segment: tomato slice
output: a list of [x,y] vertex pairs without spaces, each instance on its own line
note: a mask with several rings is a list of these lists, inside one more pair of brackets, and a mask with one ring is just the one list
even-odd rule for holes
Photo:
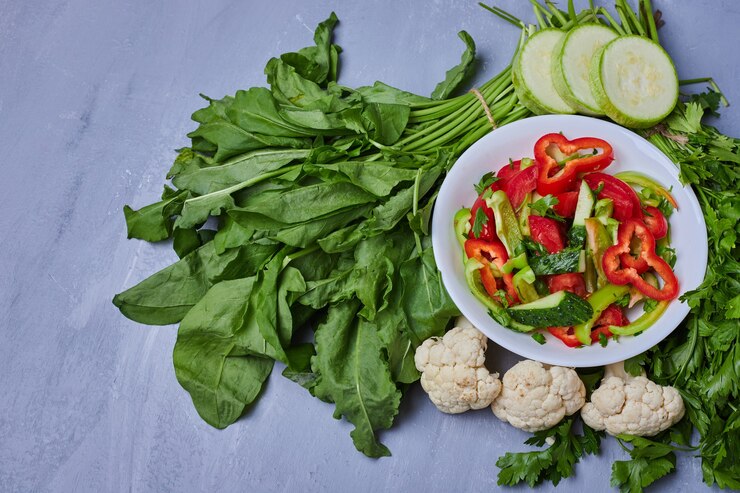
[[592,190],[596,190],[603,182],[603,187],[601,191],[598,195],[598,199],[610,198],[614,204],[614,210],[613,215],[616,220],[623,221],[635,217],[641,218],[642,214],[640,201],[636,193],[629,185],[615,177],[604,173],[595,172],[587,174],[583,178]]
[[524,201],[528,193],[536,190],[538,173],[536,164],[512,174],[501,180],[501,188],[506,194],[513,208],[518,209]]
[[558,222],[550,218],[546,218],[532,214],[528,218],[531,236],[533,240],[543,245],[549,253],[556,253],[564,249],[565,245],[565,239]]
[[668,225],[667,220],[661,211],[657,208],[652,206],[647,206],[643,218],[645,224],[656,240],[665,237],[668,231]]
[[554,293],[560,291],[568,291],[582,297],[586,297],[586,289],[584,277],[581,273],[564,273],[566,274],[561,274],[546,276],[548,287],[551,293]]
[[578,197],[578,191],[571,191],[569,192],[565,192],[555,195],[559,202],[553,207],[553,211],[563,217],[568,218],[574,218]]
[[508,163],[499,169],[496,176],[501,180],[505,180],[511,177],[517,173],[521,170],[521,160],[516,160]]
[[609,329],[609,326],[613,325],[618,326],[624,326],[629,324],[629,321],[624,314],[621,308],[614,304],[611,304],[603,311],[595,323],[590,335],[592,343],[599,342],[599,334],[604,334],[605,337],[609,338],[613,335]]

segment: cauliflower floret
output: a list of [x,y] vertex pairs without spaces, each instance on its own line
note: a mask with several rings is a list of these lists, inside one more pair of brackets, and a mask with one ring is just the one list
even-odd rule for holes
[[661,386],[647,379],[645,375],[634,377],[624,372],[623,362],[607,366],[601,386],[592,393],[591,402],[585,404],[581,411],[582,420],[594,430],[604,430],[611,435],[626,434],[641,436],[652,436],[670,427],[683,417],[685,410],[683,401],[678,391],[671,386]]
[[501,389],[501,383],[496,372],[491,374],[484,365],[487,337],[481,333],[464,317],[459,317],[454,328],[447,332],[442,338],[434,337],[427,340],[415,351],[415,366],[421,373],[421,384],[431,400],[440,411],[451,414],[464,412],[470,409],[480,409],[489,405],[498,395]]
[[582,407],[585,401],[585,386],[573,369],[556,366],[549,367],[532,360],[525,360],[519,362],[506,372],[503,378],[503,388],[499,396],[492,404],[492,410],[497,417],[517,428],[530,432],[548,429],[560,422],[567,415],[572,415]]

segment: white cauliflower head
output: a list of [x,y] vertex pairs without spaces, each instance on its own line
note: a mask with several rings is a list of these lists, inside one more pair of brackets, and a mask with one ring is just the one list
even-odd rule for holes
[[626,434],[641,436],[652,436],[670,427],[683,417],[685,410],[683,401],[678,391],[671,386],[661,386],[649,380],[644,375],[633,377],[624,371],[623,362],[607,366],[600,387],[591,394],[591,402],[585,404],[580,413],[585,424],[596,430],[604,430],[611,435]]
[[503,378],[503,388],[499,396],[492,404],[492,410],[497,417],[517,428],[530,432],[548,429],[560,422],[567,415],[572,415],[582,407],[585,401],[585,386],[573,369],[556,366],[549,367],[532,360],[525,360],[519,362],[506,372]]
[[447,332],[442,338],[434,337],[427,340],[417,348],[415,355],[415,366],[421,373],[421,384],[433,403],[440,411],[451,414],[464,412],[470,409],[481,409],[491,404],[501,390],[501,383],[496,372],[491,374],[484,365],[487,345],[487,337],[481,333],[464,317],[459,317],[454,328]]

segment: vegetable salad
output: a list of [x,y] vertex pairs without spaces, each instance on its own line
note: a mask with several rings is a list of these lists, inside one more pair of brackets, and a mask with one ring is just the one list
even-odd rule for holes
[[[639,334],[651,326],[679,294],[679,285],[673,269],[676,258],[670,243],[668,218],[677,205],[669,191],[650,178],[633,171],[611,175],[604,172],[614,160],[613,148],[607,141],[592,137],[582,137],[571,140],[558,132],[541,136],[533,148],[534,157],[509,162],[497,171],[485,174],[475,186],[478,196],[471,208],[463,208],[455,215],[455,230],[464,253],[466,280],[472,292],[486,307],[494,320],[510,329],[533,333],[532,337],[542,345],[547,341],[539,330],[546,330],[570,348],[599,343],[605,347],[611,337]],[[639,304],[644,312],[633,321],[628,320],[625,310]]]

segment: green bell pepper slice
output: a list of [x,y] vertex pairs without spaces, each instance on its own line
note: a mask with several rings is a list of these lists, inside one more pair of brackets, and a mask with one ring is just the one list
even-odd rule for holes
[[671,301],[660,301],[652,311],[645,313],[633,322],[625,326],[609,326],[609,330],[616,335],[623,336],[634,335],[647,329],[651,326],[660,318],[667,308]]
[[496,223],[496,232],[498,237],[506,247],[509,257],[515,257],[524,251],[523,238],[516,215],[508,198],[504,191],[498,190],[486,198],[486,205],[493,210]]
[[454,228],[457,240],[463,248],[471,229],[470,222],[471,214],[471,210],[467,208],[458,210],[454,217]]
[[484,288],[477,273],[484,265],[474,258],[470,258],[465,263],[465,277],[469,288],[475,297],[488,309],[491,316],[498,323],[508,328],[521,332],[530,332],[536,328],[513,321],[505,308],[498,302],[490,297]]
[[574,326],[574,332],[579,341],[585,345],[591,345],[591,330],[603,311],[610,305],[618,300],[629,292],[629,285],[620,286],[611,284],[607,284],[592,294],[587,300],[594,312],[592,317],[587,322]]

